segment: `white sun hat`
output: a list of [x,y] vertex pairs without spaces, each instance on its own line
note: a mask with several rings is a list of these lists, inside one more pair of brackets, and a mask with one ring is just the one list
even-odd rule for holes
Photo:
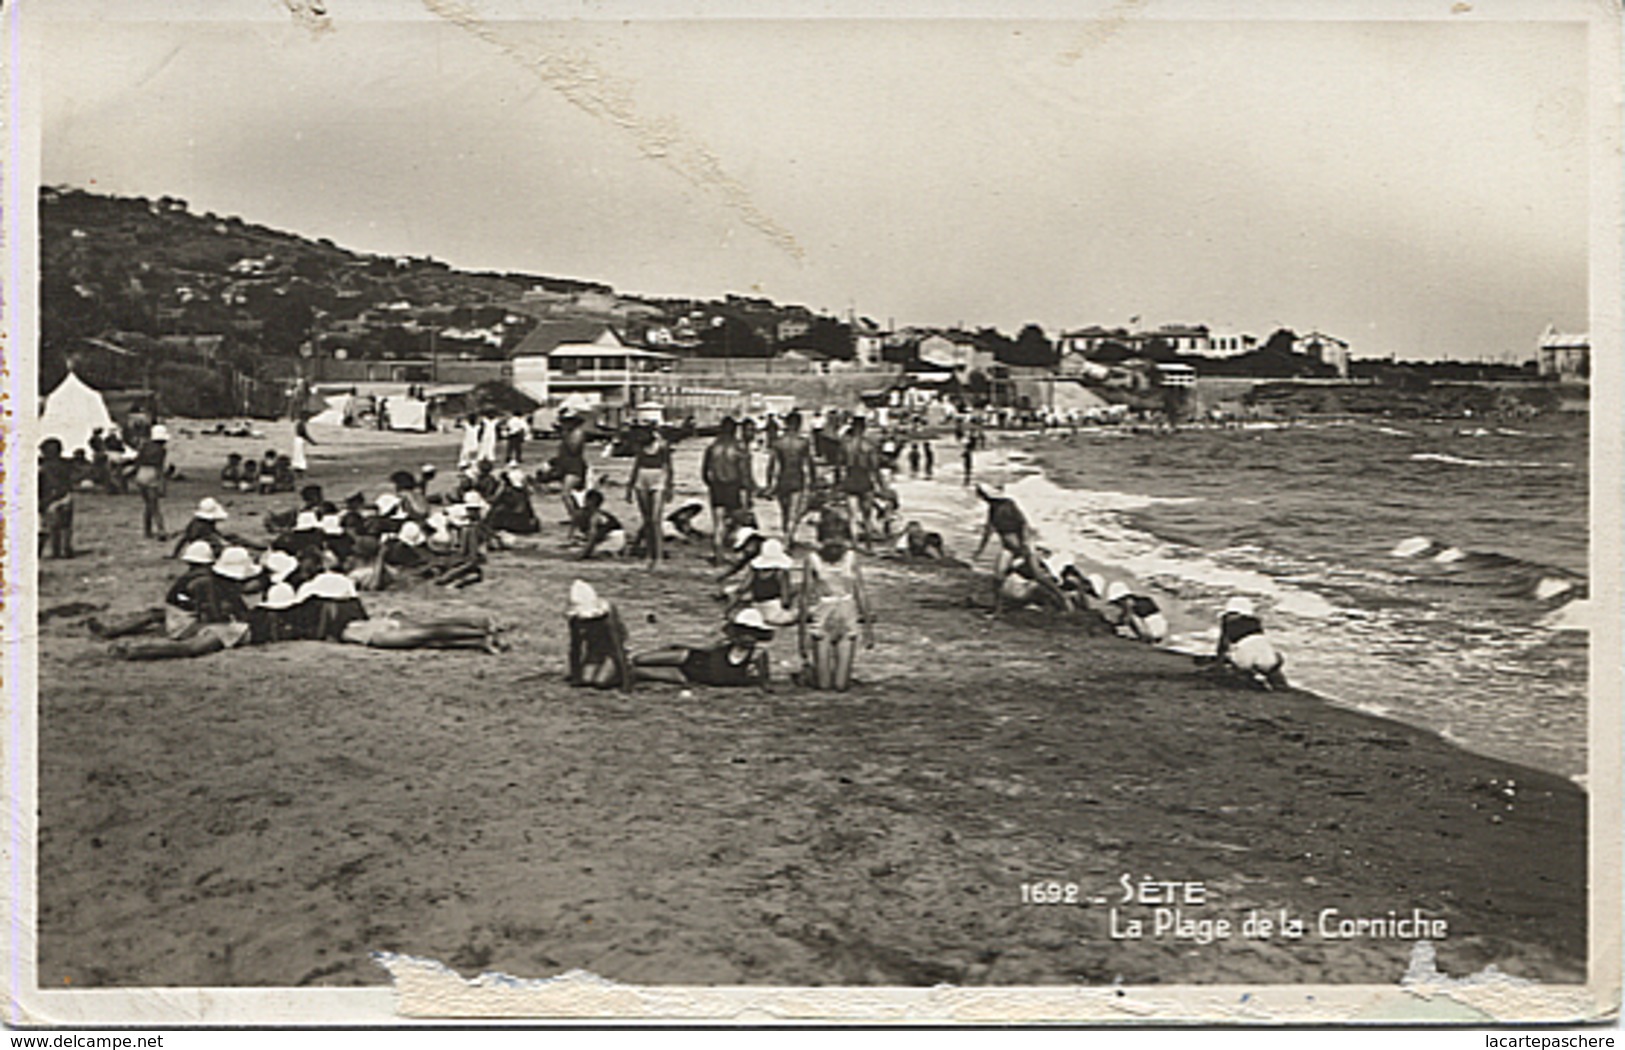
[[204,565],[212,564],[215,560],[214,550],[206,540],[195,540],[186,546],[181,555],[181,560],[189,564]]
[[1104,596],[1105,600],[1109,602],[1115,602],[1123,598],[1130,596],[1130,589],[1121,581],[1113,581],[1108,587]]
[[223,506],[214,497],[204,497],[200,502],[193,516],[204,520],[219,521],[226,520],[230,516]]
[[267,551],[261,560],[261,565],[264,570],[274,582],[281,582],[298,567],[298,559],[289,553],[274,548]]
[[398,496],[391,492],[380,493],[374,502],[380,516],[387,517],[395,516],[400,508],[400,500]]
[[153,441],[168,441],[170,436],[166,426],[162,424],[157,424],[152,427],[148,438]]
[[1221,614],[1221,618],[1230,615],[1236,615],[1251,616],[1255,615],[1255,608],[1253,602],[1245,596],[1235,596],[1228,600]]
[[293,531],[298,532],[318,531],[320,527],[319,517],[315,511],[298,511]]
[[766,622],[760,611],[751,607],[747,607],[738,611],[733,617],[731,621],[732,626],[746,629],[760,635],[770,637],[773,633],[773,629]]
[[398,536],[401,541],[408,546],[414,547],[422,545],[427,538],[421,526],[416,521],[406,521],[399,531]]
[[609,605],[597,593],[589,583],[578,579],[571,583],[568,596],[567,617],[574,619],[588,619],[600,617],[608,613]]
[[764,541],[761,551],[750,563],[751,568],[765,571],[769,570],[788,569],[794,567],[794,562],[786,552],[781,541],[775,538],[771,538]]
[[744,526],[737,531],[732,545],[734,549],[741,549],[748,543],[751,538],[761,535],[758,529],[751,526]]
[[339,572],[324,571],[301,585],[297,593],[297,600],[302,601],[311,597],[334,600],[344,600],[356,598],[357,592],[354,581]]
[[213,570],[216,574],[239,580],[244,580],[256,574],[260,570],[246,549],[238,546],[225,548],[214,563]]
[[322,516],[319,520],[320,529],[324,534],[334,536],[343,535],[344,531],[340,515],[334,514]]
[[271,586],[260,603],[262,607],[274,610],[283,610],[291,607],[299,601],[294,587],[286,582],[278,581]]

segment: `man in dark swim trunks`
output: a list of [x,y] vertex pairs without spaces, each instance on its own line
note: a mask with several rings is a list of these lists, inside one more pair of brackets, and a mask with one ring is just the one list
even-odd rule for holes
[[572,414],[560,418],[561,436],[560,446],[555,461],[556,472],[561,477],[563,500],[570,526],[568,540],[574,540],[584,533],[584,520],[578,495],[585,487],[587,468],[585,455],[586,439],[585,421],[582,417]]
[[732,416],[721,419],[718,437],[705,449],[701,467],[702,479],[708,490],[712,519],[713,565],[721,560],[724,532],[730,514],[745,507],[744,493],[746,482],[742,469],[743,459],[738,443],[738,425]]
[[874,537],[873,520],[876,494],[880,483],[880,460],[877,445],[866,436],[866,420],[861,416],[854,419],[843,445],[843,456],[845,467],[842,488],[847,498],[849,521],[859,523],[859,543],[866,544]]
[[781,529],[785,534],[785,544],[793,548],[796,528],[807,512],[809,492],[816,485],[817,477],[810,440],[802,433],[802,417],[799,411],[792,411],[785,419],[783,433],[773,444],[768,467],[767,490],[776,496],[781,510]]

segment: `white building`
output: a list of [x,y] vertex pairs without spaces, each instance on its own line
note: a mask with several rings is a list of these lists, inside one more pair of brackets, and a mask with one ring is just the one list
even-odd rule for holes
[[1310,357],[1335,368],[1340,378],[1347,378],[1349,370],[1349,343],[1316,330],[1298,337],[1293,346],[1294,352]]
[[671,370],[675,356],[630,346],[615,328],[601,323],[544,321],[538,324],[514,350],[511,359],[511,385],[543,403],[573,394],[582,394],[595,401],[637,403],[643,391],[659,382],[660,374]]
[[972,339],[933,333],[920,341],[917,354],[920,360],[941,367],[953,369],[956,375],[962,380],[972,371],[985,371],[995,362],[992,353],[983,349]]
[[1541,376],[1550,376],[1562,381],[1580,381],[1589,379],[1589,366],[1590,344],[1588,333],[1564,333],[1557,331],[1554,325],[1549,325],[1541,336],[1538,351],[1538,371]]

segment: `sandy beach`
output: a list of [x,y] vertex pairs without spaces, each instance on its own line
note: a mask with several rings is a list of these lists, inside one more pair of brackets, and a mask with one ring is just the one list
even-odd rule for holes
[[[985,570],[865,562],[879,612],[878,647],[859,655],[851,693],[817,693],[780,681],[765,691],[642,686],[629,693],[570,689],[565,680],[564,591],[579,576],[620,606],[636,649],[710,637],[720,616],[711,567],[690,547],[654,574],[630,562],[573,562],[563,545],[556,499],[538,498],[544,533],[492,558],[483,584],[452,594],[421,580],[367,599],[374,611],[488,613],[509,627],[510,653],[388,652],[305,641],[148,665],[113,660],[84,619],[156,605],[177,567],[166,544],[141,540],[139,498],[86,494],[76,500],[76,560],[41,563],[39,587],[39,979],[42,987],[363,985],[387,982],[374,950],[435,958],[469,976],[488,969],[535,978],[579,968],[619,981],[649,984],[1395,983],[1407,969],[1412,939],[1324,936],[1322,921],[1420,912],[1449,924],[1437,962],[1455,976],[1486,968],[1549,984],[1584,980],[1587,912],[1586,794],[1564,778],[1473,755],[1420,730],[1328,705],[1311,694],[1248,692],[1196,674],[1189,659],[1025,611],[991,619]],[[379,491],[389,470],[433,461],[449,474],[456,438],[321,429],[310,465],[331,498]],[[202,495],[223,496],[235,531],[266,539],[260,515],[295,498],[223,495],[214,477],[226,452],[286,448],[288,424],[263,424],[263,439],[180,436],[166,515],[176,531]],[[1122,879],[1203,883],[1203,903],[1183,908],[1183,919],[1302,918],[1303,936],[1152,936],[1155,907],[1122,901]],[[1024,904],[1022,885],[1041,879],[1079,886],[1075,905]],[[679,495],[697,491],[691,441],[679,461]],[[795,660],[793,637],[773,643],[776,673]],[[551,443],[533,441],[527,459],[540,462]]]

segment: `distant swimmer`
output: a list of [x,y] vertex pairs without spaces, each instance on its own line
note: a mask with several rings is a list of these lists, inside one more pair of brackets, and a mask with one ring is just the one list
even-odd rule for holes
[[1152,644],[1159,644],[1166,640],[1168,633],[1168,623],[1155,600],[1146,595],[1133,593],[1127,585],[1120,581],[1114,581],[1107,589],[1105,597],[1108,603],[1116,606],[1121,611],[1118,626],[1120,633],[1127,633],[1139,640]]
[[1221,613],[1219,625],[1220,633],[1216,657],[1220,663],[1245,676],[1255,684],[1267,689],[1285,690],[1289,687],[1283,671],[1284,657],[1268,641],[1250,599],[1238,596],[1229,600]]

